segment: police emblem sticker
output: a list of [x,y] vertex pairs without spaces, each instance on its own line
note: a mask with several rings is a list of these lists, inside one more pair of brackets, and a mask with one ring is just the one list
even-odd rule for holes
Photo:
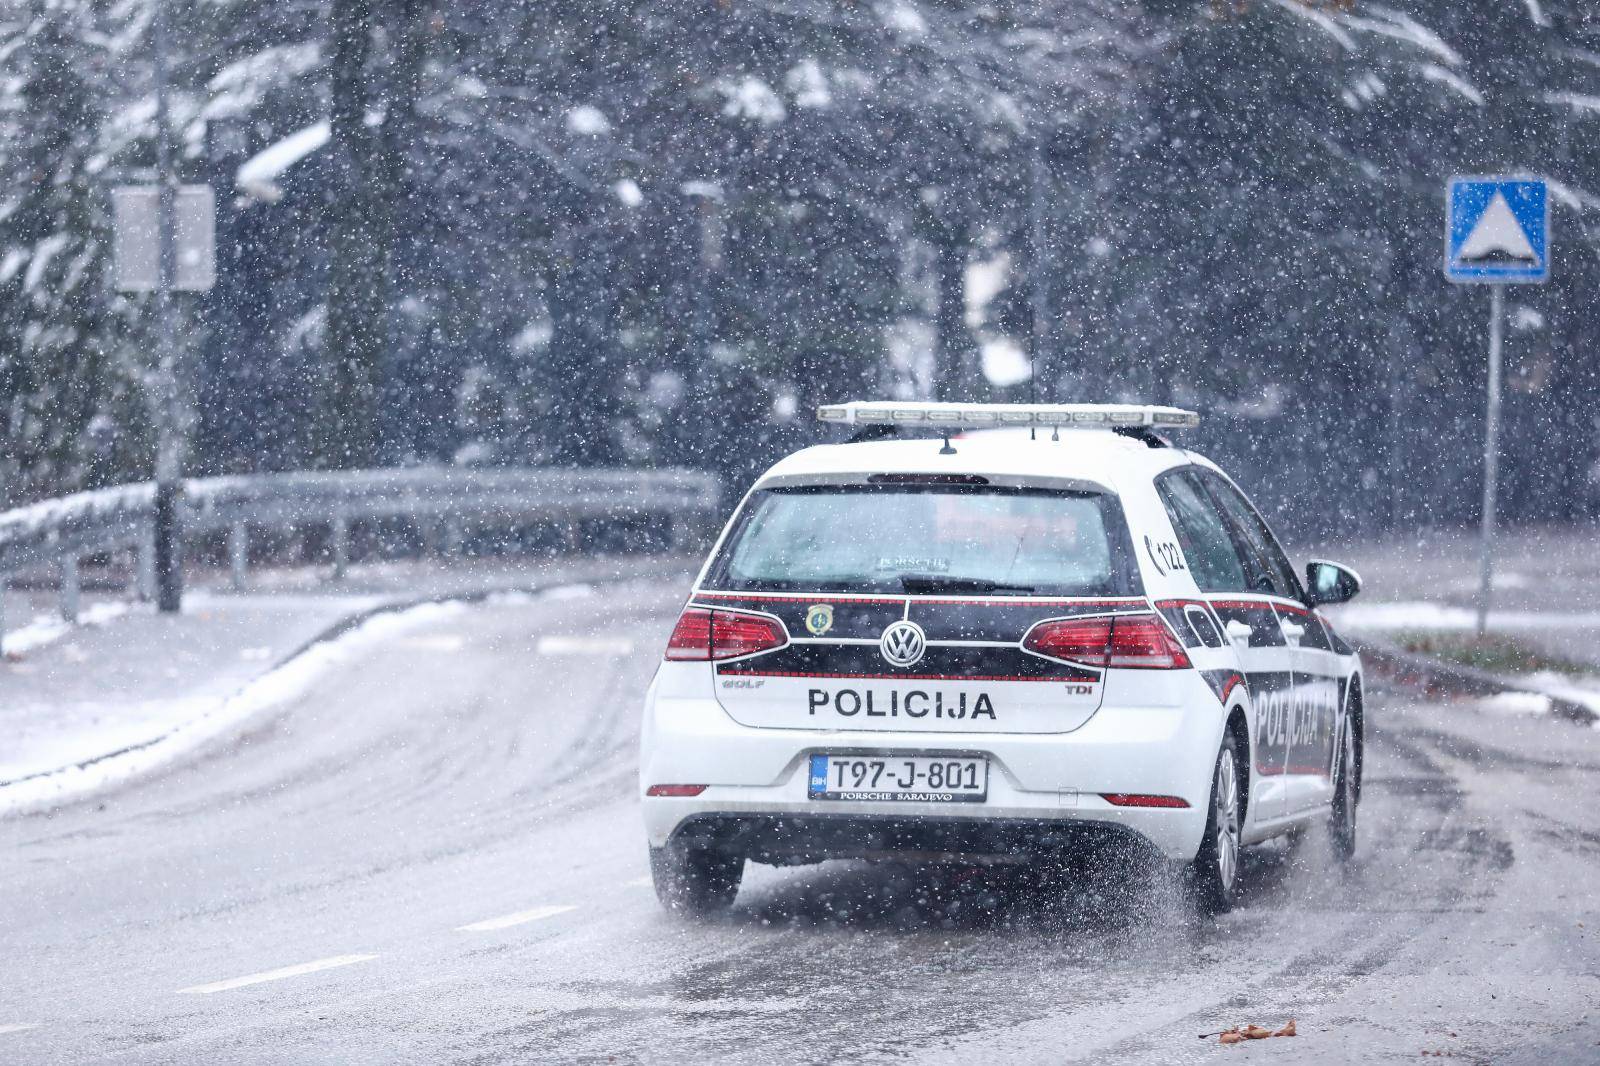
[[834,619],[834,611],[832,605],[826,604],[817,604],[808,608],[805,618],[806,629],[814,636],[821,636],[828,632],[832,627]]

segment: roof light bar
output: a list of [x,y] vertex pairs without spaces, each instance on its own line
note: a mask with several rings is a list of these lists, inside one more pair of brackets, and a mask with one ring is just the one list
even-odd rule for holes
[[1196,412],[1165,406],[1102,404],[991,404],[924,402],[850,402],[817,407],[819,421],[848,425],[923,425],[941,428],[991,428],[999,426],[1045,426],[1067,428],[1091,428],[1107,426],[1143,426],[1178,428],[1198,426],[1200,417]]

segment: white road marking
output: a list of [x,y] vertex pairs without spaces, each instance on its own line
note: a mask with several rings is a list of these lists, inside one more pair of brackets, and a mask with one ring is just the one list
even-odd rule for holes
[[21,1032],[39,1028],[39,1023],[10,1023],[8,1024],[0,1024],[0,1034],[5,1034]]
[[472,932],[493,931],[556,916],[576,909],[576,905],[550,905],[509,914],[458,927],[456,931],[463,932]]
[[538,640],[537,653],[544,655],[629,655],[634,647],[632,640],[620,637],[543,636]]
[[367,961],[377,958],[376,954],[358,954],[331,957],[301,964],[212,983],[193,986],[178,990],[178,994],[211,994],[256,984],[274,981]]

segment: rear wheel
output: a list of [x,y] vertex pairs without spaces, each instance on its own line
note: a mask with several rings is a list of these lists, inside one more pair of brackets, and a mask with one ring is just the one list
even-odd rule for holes
[[666,848],[650,848],[651,873],[658,900],[670,910],[687,915],[704,916],[726,910],[734,902],[742,879],[744,857],[709,849],[668,845]]
[[1358,799],[1355,768],[1356,764],[1353,722],[1347,719],[1343,729],[1334,774],[1334,794],[1329,826],[1333,855],[1340,862],[1348,861],[1355,853]]
[[1239,757],[1237,736],[1230,731],[1225,737],[1215,764],[1207,823],[1199,851],[1188,870],[1189,887],[1198,910],[1207,916],[1224,913],[1231,909],[1239,871],[1241,816]]

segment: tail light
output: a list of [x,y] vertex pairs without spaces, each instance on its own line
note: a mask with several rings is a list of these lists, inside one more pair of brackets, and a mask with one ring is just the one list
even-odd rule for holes
[[779,648],[787,643],[787,634],[780,622],[769,617],[692,606],[685,609],[677,623],[667,645],[665,657],[668,661],[707,661],[731,658]]
[[1041,623],[1030,630],[1023,642],[1024,649],[1050,658],[1098,668],[1137,669],[1187,669],[1191,663],[1184,649],[1170,630],[1156,614],[1135,614],[1110,617],[1059,620]]

